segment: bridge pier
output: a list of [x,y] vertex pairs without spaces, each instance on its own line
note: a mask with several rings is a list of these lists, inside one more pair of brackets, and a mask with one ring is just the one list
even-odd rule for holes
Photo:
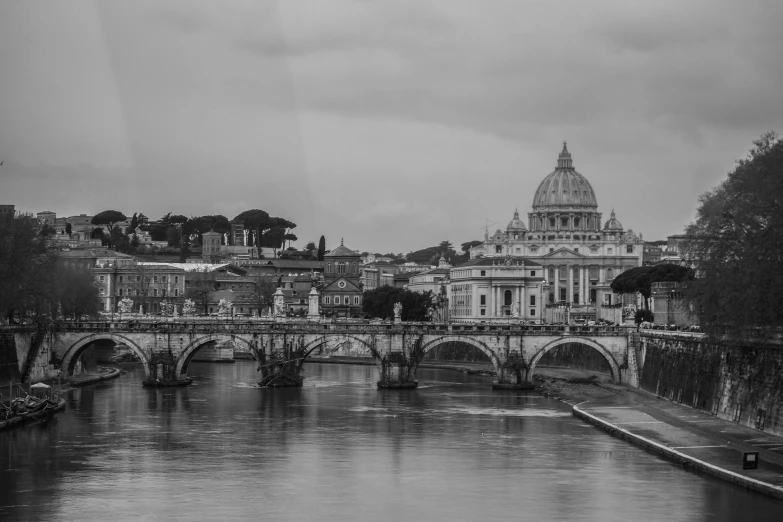
[[392,352],[383,357],[378,361],[378,365],[380,372],[380,379],[377,383],[377,388],[398,389],[411,389],[418,387],[418,382],[415,378],[415,373],[418,360],[415,364],[406,358],[403,352]]
[[150,361],[149,378],[143,381],[144,386],[160,387],[179,386],[184,386],[192,383],[192,379],[186,376],[182,379],[178,374],[176,360],[173,355],[167,353],[163,354],[153,354]]
[[528,367],[523,358],[518,355],[510,355],[503,364],[498,365],[497,370],[497,380],[493,382],[492,388],[498,390],[527,390],[534,389],[534,385],[528,379],[529,374]]

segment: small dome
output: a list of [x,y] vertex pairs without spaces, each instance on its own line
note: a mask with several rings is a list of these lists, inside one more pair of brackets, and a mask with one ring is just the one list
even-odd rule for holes
[[603,230],[606,231],[622,231],[623,227],[621,223],[616,219],[614,210],[612,210],[610,218],[605,224]]
[[524,223],[519,217],[518,210],[515,210],[513,219],[509,223],[507,227],[507,232],[522,232],[527,230]]
[[533,212],[555,210],[551,207],[560,208],[565,207],[569,208],[576,207],[582,208],[597,209],[597,200],[592,187],[585,177],[574,169],[570,153],[568,152],[566,142],[564,142],[563,149],[559,155],[556,170],[546,176],[537,189],[534,196],[533,207]]

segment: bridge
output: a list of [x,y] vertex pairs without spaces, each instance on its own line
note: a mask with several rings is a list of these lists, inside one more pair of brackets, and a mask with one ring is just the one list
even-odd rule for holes
[[196,352],[206,345],[228,343],[237,350],[246,352],[257,362],[261,386],[302,386],[301,367],[309,357],[330,355],[348,344],[352,354],[372,357],[379,371],[378,386],[386,388],[409,388],[417,386],[416,371],[425,354],[443,343],[455,341],[471,345],[488,356],[498,374],[493,388],[523,389],[532,387],[532,377],[538,363],[547,352],[563,344],[578,343],[593,348],[607,360],[613,382],[639,386],[633,338],[636,328],[623,326],[524,325],[518,322],[481,324],[475,323],[402,323],[355,321],[337,322],[314,322],[302,320],[210,320],[179,317],[159,320],[137,319],[119,321],[63,322],[46,331],[32,329],[28,326],[9,326],[0,328],[0,333],[13,336],[23,381],[54,377],[61,371],[63,376],[71,376],[80,354],[96,341],[107,340],[125,346],[137,356],[144,368],[146,385],[180,385],[189,383],[188,367]]

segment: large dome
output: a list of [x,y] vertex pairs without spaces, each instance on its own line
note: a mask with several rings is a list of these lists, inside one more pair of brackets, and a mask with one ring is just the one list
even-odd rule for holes
[[534,212],[551,210],[557,208],[589,209],[593,210],[597,209],[597,200],[592,187],[585,177],[574,169],[571,157],[565,142],[558,159],[556,170],[544,178],[534,195],[533,208]]

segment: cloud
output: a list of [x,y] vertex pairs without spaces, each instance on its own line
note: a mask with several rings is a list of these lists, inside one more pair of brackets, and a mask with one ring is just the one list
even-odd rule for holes
[[235,214],[246,208],[264,208],[298,222],[299,237],[346,237],[354,249],[410,251],[447,238],[456,244],[481,237],[482,217],[506,224],[517,206],[525,217],[539,181],[553,169],[562,140],[567,139],[578,170],[592,182],[605,216],[614,206],[623,224],[654,239],[679,231],[692,214],[698,195],[719,181],[761,132],[782,127],[778,90],[783,80],[783,62],[779,58],[783,3],[716,1],[711,3],[594,1],[563,3],[497,0],[481,3],[465,0],[328,1],[264,0],[153,2],[74,2],[43,9],[32,3],[0,4],[0,86],[7,95],[0,97],[0,159],[11,157],[15,172],[0,171],[4,198],[36,207],[32,186],[50,207],[57,193],[67,196],[67,207],[92,212],[97,201],[114,201],[152,216],[174,210],[184,214]]

